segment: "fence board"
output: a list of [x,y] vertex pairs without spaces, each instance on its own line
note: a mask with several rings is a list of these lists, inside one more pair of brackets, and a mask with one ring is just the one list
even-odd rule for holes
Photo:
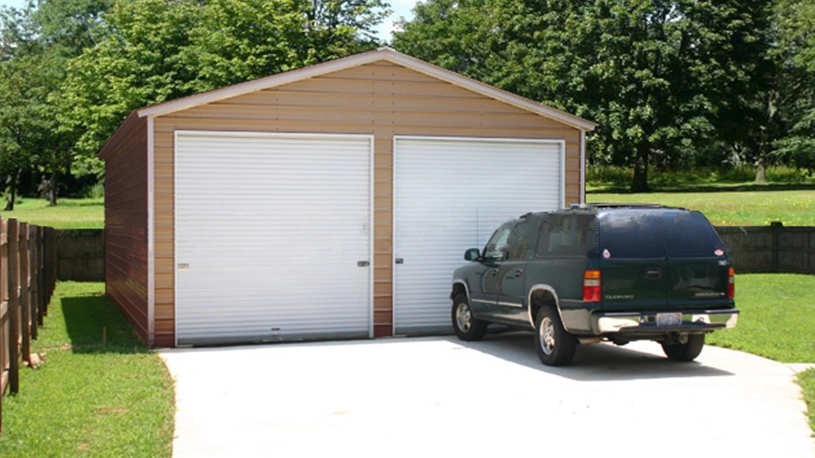
[[19,308],[19,286],[18,282],[20,274],[19,267],[19,250],[18,221],[15,219],[9,219],[7,227],[7,258],[8,274],[7,278],[8,286],[8,311],[9,333],[7,342],[9,347],[9,389],[10,393],[15,394],[19,392],[19,345],[20,331]]
[[[8,327],[8,315],[7,286],[6,281],[0,281],[0,432],[2,432],[2,399],[5,394],[8,383],[8,335],[7,331]],[[6,230],[6,223],[0,219],[0,280],[7,278],[7,260],[8,246]]]
[[19,223],[19,238],[20,248],[19,265],[21,274],[20,277],[20,299],[21,321],[21,335],[22,341],[21,352],[23,361],[31,363],[30,345],[31,335],[30,285],[29,253],[30,246],[29,243],[29,228],[27,223]]

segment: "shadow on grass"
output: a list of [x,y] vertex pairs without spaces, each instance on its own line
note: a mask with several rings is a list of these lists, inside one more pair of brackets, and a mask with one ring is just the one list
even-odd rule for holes
[[[735,184],[733,185],[693,185],[663,186],[655,187],[648,191],[642,194],[675,193],[707,193],[730,192],[755,192],[788,191],[815,190],[815,184]],[[629,188],[612,186],[608,187],[596,188],[589,192],[589,194],[641,194],[636,192],[631,192]]]
[[71,345],[71,350],[75,353],[115,353],[124,354],[147,353],[148,349],[134,334],[131,327],[124,317],[108,297],[104,295],[81,295],[83,296],[61,298],[66,329]]

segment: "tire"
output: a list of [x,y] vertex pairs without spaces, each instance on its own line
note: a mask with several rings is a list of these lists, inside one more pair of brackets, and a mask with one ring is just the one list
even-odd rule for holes
[[681,362],[689,362],[694,360],[701,352],[703,348],[705,340],[705,334],[690,334],[685,344],[662,344],[663,350],[669,360]]
[[554,307],[548,306],[544,306],[538,311],[535,321],[535,345],[539,358],[544,365],[553,366],[565,366],[571,364],[575,354],[577,345],[577,341],[575,337],[566,331],[558,314]]
[[451,317],[454,330],[458,338],[464,341],[477,341],[483,338],[487,330],[487,323],[476,318],[473,314],[465,294],[459,294],[454,298]]

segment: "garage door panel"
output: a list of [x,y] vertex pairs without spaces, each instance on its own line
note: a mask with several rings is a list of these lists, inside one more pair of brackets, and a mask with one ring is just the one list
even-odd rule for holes
[[368,137],[246,134],[240,135],[189,132],[177,134],[176,223],[177,262],[181,265],[177,274],[177,335],[179,344],[345,337],[367,337],[370,333],[370,266],[358,266],[357,261],[370,261],[371,207],[370,173],[371,141]]
[[395,333],[402,334],[451,331],[449,294],[453,270],[464,264],[463,255],[466,249],[483,246],[494,230],[502,223],[530,211],[550,210],[562,207],[562,168],[563,158],[561,142],[502,140],[419,139],[401,137],[395,141],[395,257],[404,259],[404,263],[395,266],[394,291]]

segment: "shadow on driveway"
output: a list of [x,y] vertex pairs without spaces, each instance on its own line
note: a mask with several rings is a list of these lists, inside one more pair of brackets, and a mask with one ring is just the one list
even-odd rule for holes
[[[518,332],[490,333],[480,342],[464,342],[449,336],[450,341],[480,352],[533,369],[579,381],[589,382],[621,380],[702,377],[733,376],[733,373],[697,362],[684,363],[671,361],[661,355],[662,351],[659,344],[650,342],[657,354],[635,350],[626,346],[621,346],[605,343],[578,346],[577,352],[572,365],[565,367],[552,367],[543,365],[538,358],[534,346],[532,333]],[[637,343],[641,348],[644,343]]]

